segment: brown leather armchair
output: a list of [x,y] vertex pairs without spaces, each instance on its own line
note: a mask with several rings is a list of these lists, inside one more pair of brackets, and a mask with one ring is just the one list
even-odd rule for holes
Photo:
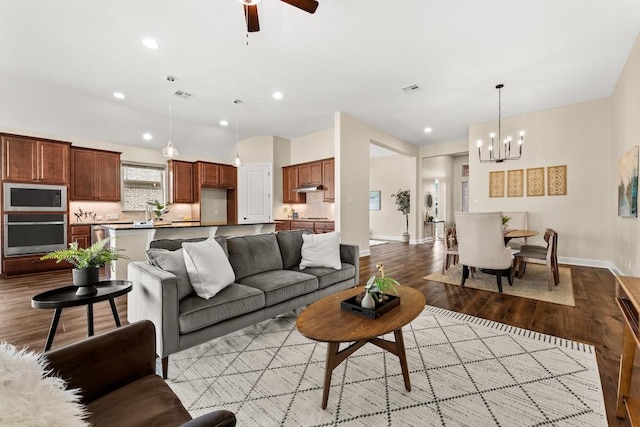
[[45,353],[53,373],[67,380],[69,388],[78,388],[82,390],[83,402],[91,416],[89,420],[93,426],[182,426],[195,427],[204,426],[231,427],[236,425],[235,415],[231,412],[222,410],[203,415],[193,420],[180,401],[163,379],[156,374],[155,351],[155,332],[153,323],[149,321],[140,321]]

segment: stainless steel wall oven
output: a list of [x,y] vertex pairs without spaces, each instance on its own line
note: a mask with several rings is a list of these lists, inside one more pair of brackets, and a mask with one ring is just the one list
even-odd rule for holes
[[5,213],[3,218],[4,230],[3,236],[4,244],[4,256],[43,253],[67,248],[67,213],[46,213],[42,212],[34,213],[20,213]]

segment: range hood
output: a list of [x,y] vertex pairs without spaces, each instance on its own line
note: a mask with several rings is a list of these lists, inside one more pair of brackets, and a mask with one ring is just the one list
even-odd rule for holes
[[310,185],[306,185],[299,187],[295,188],[294,191],[300,193],[305,193],[319,191],[323,190],[322,185],[320,184],[308,184]]

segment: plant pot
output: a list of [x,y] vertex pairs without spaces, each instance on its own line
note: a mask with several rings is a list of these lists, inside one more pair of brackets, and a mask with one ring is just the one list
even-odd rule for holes
[[409,242],[410,240],[410,234],[408,233],[403,233],[402,236],[402,242]]
[[93,268],[83,269],[72,269],[73,281],[73,285],[77,287],[76,295],[81,296],[89,295],[93,295],[97,293],[97,289],[95,285],[99,282],[100,267],[94,267]]

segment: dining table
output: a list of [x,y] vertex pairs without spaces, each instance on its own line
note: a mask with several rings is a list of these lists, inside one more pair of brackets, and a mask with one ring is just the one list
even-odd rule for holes
[[537,236],[539,232],[533,230],[519,229],[506,229],[503,234],[505,244],[509,242],[512,238],[525,238]]

